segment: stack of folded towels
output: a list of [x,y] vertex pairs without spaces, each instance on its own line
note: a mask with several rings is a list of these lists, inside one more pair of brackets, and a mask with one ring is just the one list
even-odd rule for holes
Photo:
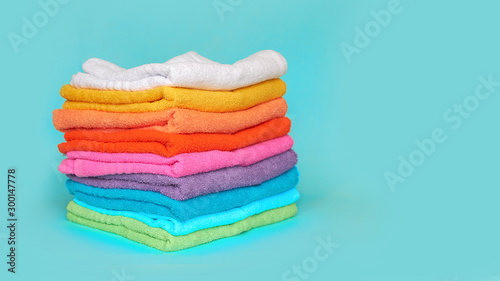
[[59,150],[67,156],[58,169],[69,177],[65,186],[74,197],[67,207],[69,221],[110,232],[164,251],[173,251],[195,246],[221,238],[233,236],[254,228],[282,221],[295,215],[297,211],[295,202],[300,196],[295,187],[298,183],[297,154],[292,150],[293,140],[288,134],[292,123],[285,116],[288,106],[283,98],[287,87],[280,77],[287,72],[287,62],[278,52],[266,50],[254,54],[231,65],[216,63],[192,52],[174,58],[164,63],[156,63],[125,69],[104,60],[93,58],[83,64],[84,73],[74,74],[70,85],[64,85],[60,91],[61,96],[66,99],[62,109],[53,111],[53,122],[56,129],[64,133],[65,142],[59,144]]

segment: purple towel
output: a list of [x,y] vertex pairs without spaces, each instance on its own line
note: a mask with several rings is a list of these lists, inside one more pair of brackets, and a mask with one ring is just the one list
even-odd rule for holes
[[230,167],[208,172],[177,178],[170,177],[165,175],[149,174],[127,174],[109,175],[93,177],[78,177],[74,175],[66,175],[73,181],[92,186],[104,188],[133,189],[158,192],[175,200],[185,200],[190,198],[240,187],[258,185],[280,175],[293,168],[297,162],[297,155],[292,149],[282,153],[245,167],[239,166]]

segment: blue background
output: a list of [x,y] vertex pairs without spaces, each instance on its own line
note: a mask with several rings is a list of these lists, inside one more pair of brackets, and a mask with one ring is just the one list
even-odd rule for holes
[[[330,236],[340,247],[309,276],[307,280],[500,280],[500,212],[499,147],[500,89],[478,107],[458,130],[454,130],[442,118],[444,112],[474,93],[480,75],[500,81],[499,59],[500,39],[498,35],[500,1],[459,1],[401,0],[402,10],[348,63],[340,48],[342,41],[354,45],[355,27],[363,28],[374,18],[369,12],[386,9],[389,0],[355,1],[231,1],[233,9],[219,16],[212,1],[72,1],[60,6],[60,11],[15,53],[7,37],[10,31],[20,35],[24,17],[30,18],[41,9],[36,0],[4,2],[1,10],[0,43],[2,102],[2,169],[16,167],[18,180],[18,272],[14,276],[6,271],[6,228],[0,224],[1,254],[0,279],[18,280],[180,280],[282,280],[283,273],[307,259],[318,245],[316,239]],[[299,212],[292,220],[180,252],[163,253],[116,236],[70,223],[65,219],[65,207],[71,198],[64,186],[64,177],[55,170],[62,157],[56,147],[64,137],[51,126],[51,111],[62,106],[63,100],[57,93],[87,58],[98,57],[128,68],[146,63],[161,62],[191,50],[216,61],[232,63],[262,49],[273,49],[283,54],[289,63],[288,73],[283,78],[288,86],[287,98],[301,174]],[[434,128],[443,128],[448,138],[392,193],[384,177],[386,171],[397,172],[399,154],[406,157],[417,148],[413,141],[428,138]],[[6,190],[1,188],[0,218],[6,218]]]

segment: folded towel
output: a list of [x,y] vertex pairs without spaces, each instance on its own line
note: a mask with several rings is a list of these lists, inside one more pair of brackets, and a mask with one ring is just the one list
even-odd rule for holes
[[294,203],[300,196],[296,188],[294,188],[288,191],[269,197],[256,201],[238,208],[231,209],[226,211],[197,217],[183,222],[168,217],[151,215],[142,213],[123,211],[116,211],[95,207],[74,199],[75,203],[81,206],[99,213],[114,216],[123,216],[138,220],[151,227],[158,227],[164,229],[174,236],[185,235],[200,230],[218,226],[231,224],[242,220],[253,215],[261,213],[268,210],[285,206]]
[[262,142],[285,135],[289,132],[291,124],[290,120],[285,117],[280,118],[276,118],[251,128],[243,130],[234,134],[170,134],[153,130],[137,129],[118,132],[104,132],[96,130],[78,130],[65,133],[66,142],[59,144],[58,147],[61,153],[66,153],[70,151],[91,151],[115,153],[152,153],[167,157],[171,157],[175,155],[183,153],[198,152],[214,150],[229,151]]
[[[63,105],[63,109],[85,109],[116,112],[136,112],[159,111],[171,108],[182,108],[212,112],[227,112],[243,110],[264,102],[281,97],[286,93],[286,84],[280,79],[268,81],[252,86],[228,92],[220,91],[206,91],[181,88],[156,88],[146,91],[135,92],[113,91],[106,91],[86,89],[76,89],[69,86],[64,86],[61,90],[61,95],[66,98],[75,100],[77,101],[68,100]],[[142,102],[129,102],[136,100],[138,96],[142,96],[149,97],[151,91],[155,93],[151,96],[157,97],[161,93],[164,97],[158,100]]]
[[183,221],[199,216],[220,212],[245,205],[257,200],[281,193],[291,189],[298,183],[298,173],[296,167],[279,176],[265,182],[259,185],[236,188],[229,190],[196,197],[182,201],[178,201],[170,198],[157,192],[127,189],[113,189],[94,187],[75,182],[70,179],[66,181],[66,186],[70,193],[75,195],[77,199],[91,205],[102,208],[113,210],[139,212],[171,217]]
[[276,118],[285,116],[287,109],[287,104],[283,98],[278,98],[241,111],[220,113],[214,112],[207,112],[185,109],[174,108],[166,110],[154,112],[129,113],[107,112],[92,110],[81,110],[57,109],[53,111],[53,123],[55,128],[60,131],[64,132],[72,130],[89,129],[111,129],[115,130],[126,129],[150,129],[170,133],[234,133],[270,120]]
[[284,152],[292,148],[293,141],[289,134],[281,137],[231,151],[220,151],[216,150],[201,152],[179,154],[175,156],[168,158],[153,154],[141,153],[106,153],[87,151],[71,151],[67,152],[67,159],[64,159],[59,166],[59,171],[65,174],[74,174],[79,177],[86,177],[112,174],[131,173],[145,173],[162,174],[177,178],[200,173],[217,170],[223,168],[235,166],[247,166]]
[[207,229],[200,230],[186,235],[178,236],[174,236],[161,228],[151,227],[137,220],[122,216],[112,216],[99,213],[83,207],[71,201],[67,207],[68,212],[67,217],[70,221],[93,228],[113,233],[148,246],[164,251],[176,251],[192,247],[222,238],[234,236],[251,229],[281,221],[294,216],[298,212],[295,204],[288,205],[284,207],[269,210],[229,225],[225,225]]
[[155,63],[143,65],[129,69],[125,69],[107,61],[95,58],[91,58],[84,63],[82,68],[87,73],[79,73],[73,76],[70,84],[79,88],[109,89],[129,91],[142,90],[165,85],[179,87],[213,90],[230,90],[252,85],[267,80],[278,78],[286,73],[287,63],[283,56],[273,50],[265,50],[256,53],[231,65],[214,62],[194,52],[189,52],[174,58],[164,63]]
[[149,174],[131,174],[109,175],[93,177],[81,177],[70,174],[66,175],[74,181],[87,185],[103,188],[114,188],[144,190],[157,192],[176,200],[184,200],[198,196],[222,191],[240,187],[258,185],[282,174],[293,168],[297,162],[297,156],[294,151],[290,150],[285,152],[245,167],[238,166],[226,168],[204,173],[197,174],[179,178],[174,178],[169,176],[147,173]]
[[214,108],[219,112],[225,101],[229,103],[233,106],[261,100],[266,100],[283,96],[286,92],[286,83],[280,79],[273,79],[246,87],[228,91],[222,90],[204,90],[172,87],[164,86],[138,91],[125,91],[76,88],[70,85],[63,85],[60,91],[60,95],[68,101],[93,103],[102,104],[122,104],[149,103],[162,100],[170,101],[171,107],[197,109],[197,107],[209,109]]

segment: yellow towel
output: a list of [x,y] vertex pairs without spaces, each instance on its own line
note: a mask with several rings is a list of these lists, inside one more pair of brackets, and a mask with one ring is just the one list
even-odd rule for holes
[[90,89],[85,89],[75,88],[69,85],[65,85],[61,88],[60,95],[68,100],[63,104],[63,109],[69,109],[96,110],[112,112],[143,112],[164,110],[170,108],[183,108],[211,112],[226,112],[243,110],[264,102],[283,96],[286,91],[286,85],[280,78],[266,81],[247,87],[241,88],[231,91],[215,91],[180,88],[169,87],[165,86],[143,91],[130,92],[124,91],[105,91]]

